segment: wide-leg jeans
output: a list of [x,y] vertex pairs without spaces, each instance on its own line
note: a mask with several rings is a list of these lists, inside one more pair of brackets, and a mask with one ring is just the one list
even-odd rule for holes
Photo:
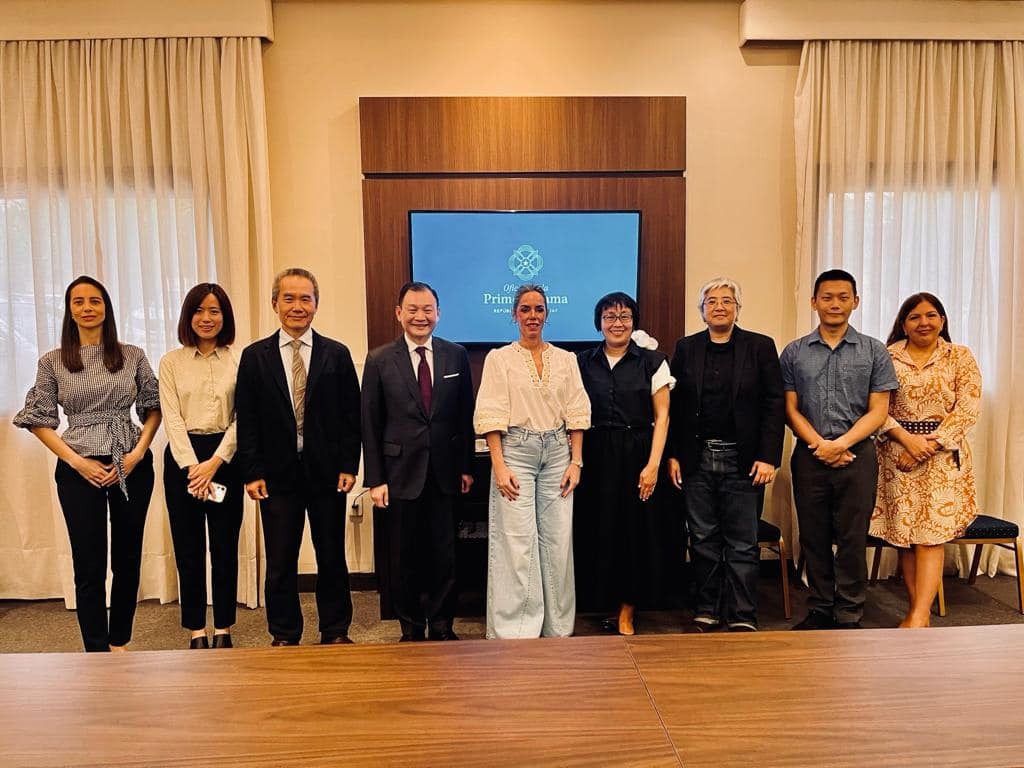
[[571,458],[565,429],[538,432],[513,427],[501,438],[504,460],[519,482],[519,497],[513,502],[500,495],[492,470],[489,503],[489,535],[486,637],[491,638],[534,638],[540,636],[567,636],[573,633],[576,607],[572,538],[572,515],[573,495],[561,497],[560,483]]

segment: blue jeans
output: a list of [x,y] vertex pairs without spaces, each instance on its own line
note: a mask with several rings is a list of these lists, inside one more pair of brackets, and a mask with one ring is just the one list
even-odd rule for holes
[[716,618],[729,624],[744,622],[756,625],[757,587],[759,568],[758,526],[762,501],[762,491],[754,486],[745,468],[738,467],[735,444],[704,447],[698,470],[685,478],[683,487],[687,508],[687,519],[691,540],[691,554],[696,585],[696,615]]
[[500,495],[492,470],[489,503],[488,568],[486,634],[488,638],[526,638],[542,636],[567,636],[573,633],[575,616],[575,588],[572,543],[572,495],[561,497],[560,483],[571,457],[565,429],[538,432],[513,427],[501,438],[505,463],[519,481],[519,497],[513,502]]

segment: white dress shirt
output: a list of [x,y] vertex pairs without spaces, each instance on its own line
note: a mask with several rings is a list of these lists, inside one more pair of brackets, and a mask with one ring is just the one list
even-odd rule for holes
[[427,340],[425,344],[418,344],[408,337],[408,335],[403,334],[405,340],[408,347],[414,377],[418,380],[418,375],[420,356],[416,349],[421,346],[426,347],[426,353],[425,355],[430,372],[432,384],[434,380],[434,368],[432,344],[432,334]]

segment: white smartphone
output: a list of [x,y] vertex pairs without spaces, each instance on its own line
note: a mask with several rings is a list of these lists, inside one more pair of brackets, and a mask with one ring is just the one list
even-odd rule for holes
[[209,483],[209,494],[206,500],[216,503],[220,503],[224,500],[227,490],[226,486],[222,484],[214,482]]

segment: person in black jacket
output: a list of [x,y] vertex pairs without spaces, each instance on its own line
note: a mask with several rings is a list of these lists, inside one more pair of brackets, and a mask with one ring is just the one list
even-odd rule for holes
[[738,632],[757,629],[756,605],[759,552],[757,533],[765,486],[774,480],[781,459],[785,420],[784,395],[778,353],[773,339],[735,326],[741,304],[741,288],[728,278],[715,278],[700,289],[698,307],[708,329],[679,340],[670,369],[678,384],[672,398],[669,472],[674,484],[684,490],[691,543],[691,555],[697,589],[694,628],[704,632],[725,625]]
[[280,331],[247,347],[241,355],[235,393],[239,468],[249,497],[259,501],[267,556],[266,597],[268,623],[274,646],[299,644],[304,628],[297,587],[298,557],[307,511],[318,565],[316,595],[322,644],[349,643],[352,606],[345,552],[346,495],[354,485],[360,459],[360,397],[358,380],[350,353],[344,345],[318,334],[310,328],[319,304],[319,290],[314,276],[305,269],[289,268],[275,277],[271,301],[281,321]]
[[580,599],[602,609],[615,609],[617,615],[605,620],[604,629],[624,635],[635,634],[634,610],[637,605],[658,604],[670,571],[662,555],[666,538],[664,509],[656,490],[669,424],[669,392],[673,384],[665,354],[657,350],[657,343],[642,331],[634,333],[640,322],[640,309],[631,296],[617,291],[600,298],[595,306],[594,323],[605,339],[601,345],[578,353],[578,364],[592,410],[591,428],[586,432],[583,451],[583,469],[574,526],[578,591],[583,591]]
[[380,513],[387,515],[392,542],[397,541],[397,562],[393,562],[394,610],[402,625],[402,641],[425,641],[428,628],[430,640],[458,640],[452,625],[457,594],[455,587],[455,507],[458,493],[468,493],[472,485],[473,429],[473,389],[466,348],[432,335],[440,315],[438,295],[427,283],[406,283],[399,292],[395,315],[404,332],[397,340],[371,351],[365,363],[362,394],[362,430],[365,469],[364,483]]

